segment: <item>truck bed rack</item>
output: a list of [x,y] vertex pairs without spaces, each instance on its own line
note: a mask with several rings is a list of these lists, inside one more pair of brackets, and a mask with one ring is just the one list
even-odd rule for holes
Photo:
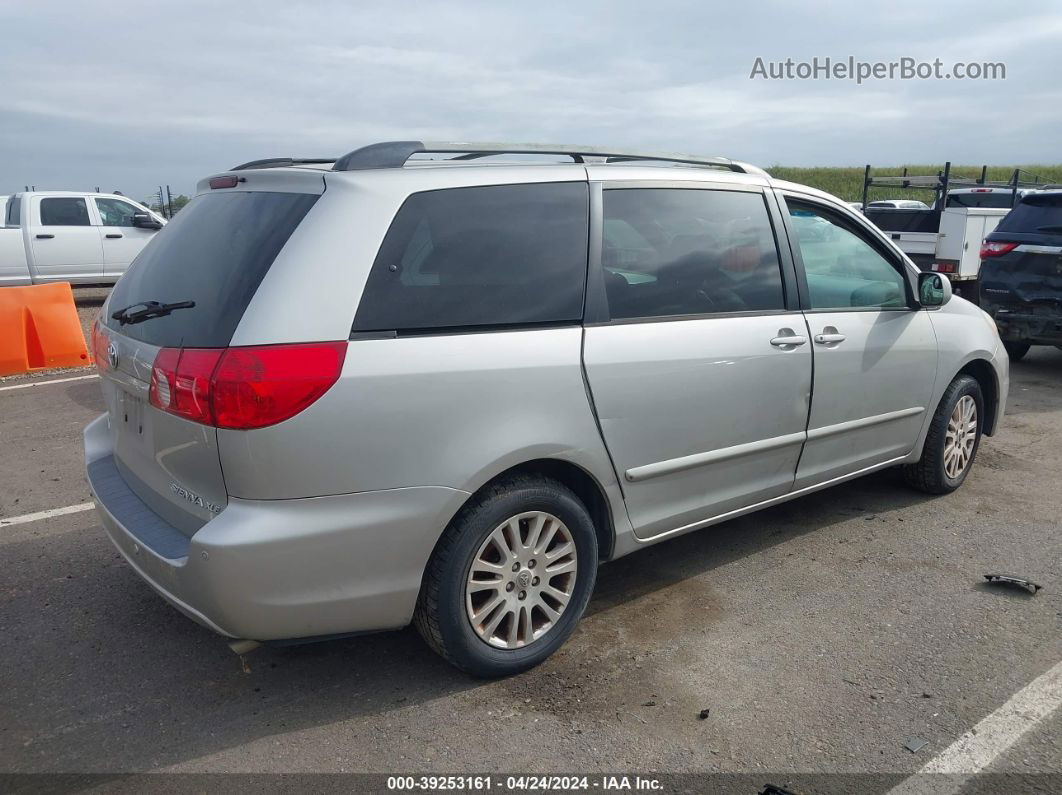
[[[1024,188],[1043,188],[1048,186],[1036,175],[1019,168],[1013,170],[1011,178],[1005,181],[987,179],[987,165],[982,166],[980,177],[958,177],[951,174],[952,163],[948,161],[943,170],[934,175],[909,175],[905,167],[901,175],[871,175],[871,164],[865,165],[862,202],[864,213],[869,199],[868,195],[871,188],[885,187],[932,190],[936,193],[932,209],[938,212],[943,208],[949,190],[955,188],[966,188],[987,187],[1012,189],[1012,206],[1016,202],[1018,190]],[[1032,179],[1022,177],[1026,175]]]

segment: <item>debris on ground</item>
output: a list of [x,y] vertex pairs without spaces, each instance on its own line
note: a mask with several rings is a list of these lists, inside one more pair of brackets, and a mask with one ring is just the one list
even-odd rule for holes
[[708,718],[710,713],[710,708],[706,708],[699,711],[698,717],[700,720],[704,720]]
[[912,753],[917,753],[928,744],[928,741],[917,737],[913,737],[908,739],[904,747]]
[[983,575],[989,584],[1021,588],[1034,595],[1040,590],[1042,586],[1026,578],[1014,575],[995,573],[987,573]]

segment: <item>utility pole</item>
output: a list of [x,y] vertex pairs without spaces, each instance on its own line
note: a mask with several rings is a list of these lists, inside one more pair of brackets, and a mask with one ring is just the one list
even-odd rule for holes
[[168,210],[169,214],[169,218],[172,219],[174,215],[172,196],[169,185],[167,185],[166,188]]
[[165,205],[163,192],[161,184],[157,190],[158,203],[159,211],[161,215],[165,216]]

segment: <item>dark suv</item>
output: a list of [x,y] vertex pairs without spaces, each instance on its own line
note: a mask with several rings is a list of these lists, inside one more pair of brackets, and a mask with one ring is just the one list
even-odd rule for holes
[[981,250],[981,305],[995,320],[1002,340],[1012,360],[1021,359],[1033,344],[1048,344],[1062,347],[1062,190],[1050,190],[1026,195],[985,240]]

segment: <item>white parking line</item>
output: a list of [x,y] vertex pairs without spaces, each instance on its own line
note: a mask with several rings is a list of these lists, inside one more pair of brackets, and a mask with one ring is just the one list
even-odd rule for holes
[[[983,719],[973,728],[928,762],[916,773],[891,790],[887,795],[915,795],[921,793],[940,795],[960,792],[968,779],[984,769],[1062,705],[1062,661],[1018,692],[999,708]],[[938,774],[949,774],[946,779]]]
[[98,374],[85,375],[73,377],[31,382],[8,386],[0,386],[0,391],[14,390],[75,381],[98,378]]
[[79,504],[27,514],[9,518],[0,518],[0,527],[5,527],[13,525],[31,522],[54,517],[86,511],[93,509],[95,503],[89,502]]

